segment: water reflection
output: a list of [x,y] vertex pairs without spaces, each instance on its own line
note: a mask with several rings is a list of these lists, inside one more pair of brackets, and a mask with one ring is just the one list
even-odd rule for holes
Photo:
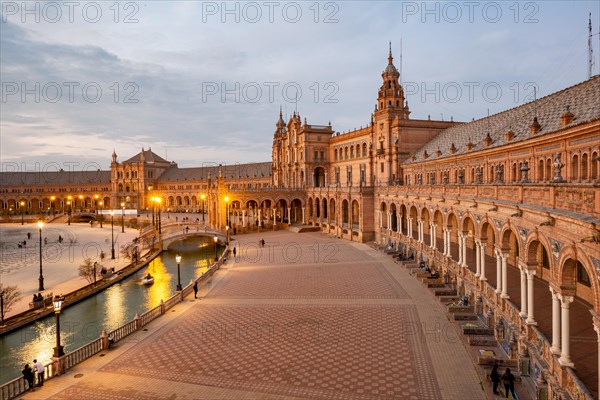
[[[61,314],[61,340],[67,353],[99,337],[103,329],[110,331],[133,319],[136,313],[141,314],[159,304],[161,300],[166,300],[175,293],[177,281],[177,265],[175,261],[175,254],[182,254],[181,271],[181,282],[184,287],[194,278],[198,277],[207,270],[214,257],[214,244],[211,238],[195,238],[173,243],[169,251],[165,251],[145,268],[100,293],[63,310]],[[25,363],[31,363],[34,358],[46,362],[50,361],[56,342],[55,315],[51,316],[0,338],[0,383],[4,383],[21,375],[20,371]],[[144,286],[139,282],[148,272],[155,277],[154,285]],[[219,248],[219,254],[224,249]]]
[[168,271],[166,266],[163,260],[167,257],[169,252],[165,252],[162,257],[153,260],[147,268],[142,274],[142,277],[149,273],[154,277],[154,283],[148,287],[147,299],[145,304],[147,309],[153,308],[159,305],[161,301],[167,300],[172,294],[172,288],[171,281],[173,277]]

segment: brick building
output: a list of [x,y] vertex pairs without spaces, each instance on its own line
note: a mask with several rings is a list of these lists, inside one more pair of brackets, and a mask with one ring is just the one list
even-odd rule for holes
[[416,254],[431,264],[462,293],[478,305],[480,312],[493,317],[497,336],[516,346],[521,367],[534,373],[536,389],[553,398],[598,397],[600,316],[600,77],[596,76],[577,85],[501,113],[468,123],[413,119],[390,51],[368,125],[340,135],[330,124],[312,125],[296,111],[286,123],[280,111],[273,136],[272,161],[264,163],[204,166],[184,169],[146,149],[122,163],[113,152],[110,171],[4,172],[0,174],[0,196],[4,220],[15,215],[40,216],[57,213],[93,211],[97,208],[148,210],[157,204],[151,200],[159,198],[162,210],[208,212],[208,223],[222,229],[228,226],[239,232],[281,228],[293,224],[311,225],[343,239],[370,242]]

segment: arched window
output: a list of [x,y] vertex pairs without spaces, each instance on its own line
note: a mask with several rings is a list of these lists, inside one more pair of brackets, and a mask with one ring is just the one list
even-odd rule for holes
[[574,181],[575,180],[579,179],[579,157],[576,153],[574,156],[573,154],[571,169],[571,177]]
[[588,175],[588,155],[589,154],[585,153],[581,156],[581,179],[587,179]]
[[540,182],[544,181],[544,162],[543,160],[539,160],[538,164],[537,179]]

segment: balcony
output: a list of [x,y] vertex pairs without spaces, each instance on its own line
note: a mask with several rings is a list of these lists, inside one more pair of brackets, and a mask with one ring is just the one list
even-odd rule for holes
[[588,215],[598,218],[600,217],[600,192],[595,184],[569,184],[535,183],[524,184],[518,183],[510,184],[482,184],[478,185],[466,184],[426,185],[415,185],[388,187],[379,187],[380,194],[389,194],[394,195],[402,193],[472,199],[477,199],[502,202],[510,204],[524,204],[531,205],[537,208],[556,209]]

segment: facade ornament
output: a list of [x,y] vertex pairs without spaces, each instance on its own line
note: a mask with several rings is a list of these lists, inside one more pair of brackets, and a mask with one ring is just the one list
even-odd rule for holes
[[521,175],[521,183],[527,183],[529,182],[528,175],[529,169],[528,165],[528,161],[525,161],[522,165],[520,169]]
[[552,165],[553,165],[555,174],[553,178],[554,183],[555,182],[563,182],[565,181],[561,174],[561,171],[564,166],[564,165],[561,160],[561,153],[556,153],[554,161]]

